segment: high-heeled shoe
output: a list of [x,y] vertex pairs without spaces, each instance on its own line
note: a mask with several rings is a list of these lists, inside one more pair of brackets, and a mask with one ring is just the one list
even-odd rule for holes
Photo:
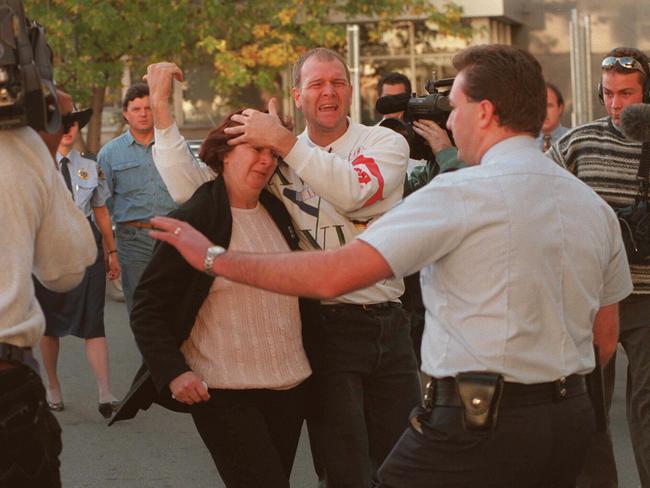
[[110,418],[119,405],[121,403],[117,400],[114,401],[99,403],[98,408],[99,413],[106,419]]

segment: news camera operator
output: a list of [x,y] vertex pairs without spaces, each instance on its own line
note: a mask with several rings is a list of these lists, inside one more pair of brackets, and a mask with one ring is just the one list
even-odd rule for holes
[[[3,106],[0,112],[0,219],[3,225],[0,234],[0,267],[2,274],[0,281],[0,444],[2,448],[0,459],[0,485],[14,488],[35,486],[46,488],[61,486],[58,456],[62,449],[60,427],[47,407],[44,388],[32,350],[44,333],[44,318],[33,292],[32,273],[51,290],[68,291],[80,282],[88,265],[92,264],[96,255],[94,240],[86,219],[76,207],[55,165],[52,154],[31,125],[43,133],[51,144],[62,137],[59,113],[51,77],[51,58],[38,55],[39,51],[48,51],[43,34],[35,37],[39,44],[30,47],[22,4],[15,1],[0,5],[0,17],[18,20],[18,50],[7,44],[0,57],[0,91],[13,103]],[[59,99],[61,113],[69,113],[72,108],[71,99],[63,94]],[[0,32],[0,46],[7,39],[14,39],[14,32]],[[42,91],[40,77],[50,90],[46,98]],[[0,26],[11,26],[12,22],[1,22]],[[40,28],[32,23],[31,30]]]
[[[631,205],[639,192],[639,181],[637,177],[642,151],[642,144],[625,136],[621,130],[623,109],[634,104],[650,102],[650,72],[649,59],[645,53],[635,48],[619,47],[610,51],[601,62],[602,77],[598,87],[598,95],[607,112],[607,116],[590,123],[575,128],[563,136],[546,154],[594,189],[614,209]],[[629,363],[627,373],[627,413],[631,439],[642,487],[650,486],[650,386],[650,259],[643,263],[630,264],[634,289],[631,295],[620,303],[620,342],[626,352]],[[618,487],[616,467],[611,439],[608,433],[604,431],[592,444],[579,485],[581,487]],[[615,376],[615,357],[603,370],[605,399],[608,410],[611,405]]]
[[[457,158],[457,149],[452,143],[448,133],[444,128],[450,109],[446,95],[437,92],[439,83],[446,85],[452,80],[431,81],[427,82],[428,95],[419,97],[411,95],[409,79],[399,73],[391,72],[381,78],[378,84],[379,99],[376,104],[377,111],[385,116],[378,124],[392,129],[404,136],[409,143],[410,151],[409,168],[404,189],[405,197],[430,182],[437,174],[465,167],[465,163]],[[402,87],[401,91],[394,87]]]

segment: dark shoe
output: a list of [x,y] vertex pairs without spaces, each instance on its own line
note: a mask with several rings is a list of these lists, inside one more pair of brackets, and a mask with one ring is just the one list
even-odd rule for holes
[[52,411],[59,412],[64,410],[64,404],[61,400],[61,402],[53,402],[47,401],[48,408]]
[[98,403],[98,410],[103,417],[107,419],[111,417],[114,411],[116,411],[120,403],[119,401],[114,401],[110,402]]

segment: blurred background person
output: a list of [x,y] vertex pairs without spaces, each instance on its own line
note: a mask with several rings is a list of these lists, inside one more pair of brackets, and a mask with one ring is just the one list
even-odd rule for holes
[[537,141],[541,149],[545,152],[565,134],[570,130],[561,124],[561,118],[564,112],[565,106],[563,95],[555,85],[546,81],[547,99],[547,108],[546,117],[539,135]]
[[[386,96],[393,95],[406,94],[411,95],[412,91],[412,86],[408,77],[401,73],[397,72],[389,72],[381,77],[377,85],[377,90],[379,98]],[[398,118],[402,120],[404,111],[397,112],[388,114],[384,114],[382,118]]]
[[[95,377],[99,393],[98,409],[104,417],[109,418],[117,401],[111,391],[109,382],[108,349],[105,335],[104,314],[106,274],[110,280],[120,276],[120,268],[116,253],[111,220],[105,203],[109,195],[105,177],[94,159],[81,155],[73,146],[78,133],[90,120],[92,109],[67,113],[63,118],[64,133],[57,150],[56,161],[63,180],[77,207],[83,212],[94,235],[97,252],[95,263],[88,268],[81,283],[74,289],[63,294],[48,290],[35,279],[36,296],[44,312],[46,320],[45,334],[40,342],[41,355],[47,376],[47,400],[49,408],[54,411],[62,411],[64,407],[57,371],[60,336],[73,335],[84,339],[87,358]],[[106,264],[104,257],[102,242],[106,253]]]
[[112,214],[116,227],[117,251],[122,269],[122,285],[128,313],[132,311],[134,290],[152,255],[154,242],[148,235],[150,227],[148,220],[155,215],[165,215],[176,207],[153,162],[152,151],[154,140],[153,118],[149,100],[149,86],[145,83],[136,83],[127,89],[122,102],[122,115],[129,127],[126,132],[107,143],[98,153],[98,160],[106,176],[109,192],[113,202]]

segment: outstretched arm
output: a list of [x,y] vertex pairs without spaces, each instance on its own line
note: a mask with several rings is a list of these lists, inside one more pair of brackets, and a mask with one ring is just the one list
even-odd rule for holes
[[[381,280],[391,277],[393,273],[385,259],[370,244],[357,240],[343,247],[328,251],[320,251],[285,253],[267,253],[263,254],[232,252],[228,252],[215,259],[212,270],[217,274],[231,280],[286,295],[305,296],[320,298],[332,298],[373,284]],[[175,247],[191,266],[202,271],[206,251],[213,243],[187,223],[167,217],[156,217],[151,221],[158,230],[149,233],[152,237],[166,242]]]

